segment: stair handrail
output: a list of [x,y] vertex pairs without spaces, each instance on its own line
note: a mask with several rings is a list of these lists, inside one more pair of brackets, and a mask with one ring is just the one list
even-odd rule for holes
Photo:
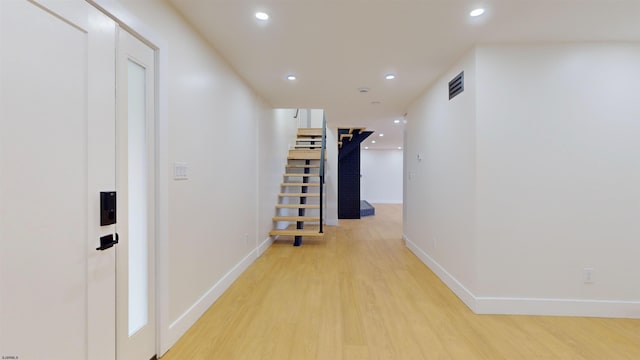
[[319,232],[323,234],[323,229],[324,219],[323,215],[324,201],[324,196],[323,192],[325,181],[325,160],[326,138],[326,118],[323,110],[322,131],[321,145],[320,162],[320,172],[319,170],[320,178],[320,193],[319,191],[320,201],[319,217],[320,219]]

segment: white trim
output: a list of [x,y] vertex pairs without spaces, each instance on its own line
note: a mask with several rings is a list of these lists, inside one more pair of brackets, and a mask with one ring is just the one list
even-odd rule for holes
[[156,53],[156,80],[158,85],[157,90],[157,137],[156,184],[157,188],[156,209],[157,214],[156,231],[156,298],[157,328],[157,353],[159,358],[165,354],[173,344],[169,341],[167,328],[170,320],[169,313],[169,202],[169,120],[168,76],[169,72],[168,63],[168,45],[162,40]]
[[476,297],[476,314],[502,314],[525,315],[568,316],[640,319],[640,301],[598,300],[566,299],[524,298],[491,297]]
[[582,299],[521,298],[476,296],[431,257],[403,234],[403,238],[408,249],[412,252],[428,267],[476,314],[528,315],[595,317],[640,319],[640,301],[606,300]]
[[261,244],[259,244],[255,250],[256,254],[256,258],[258,258],[273,244],[274,240],[275,239],[271,237],[267,237]]
[[166,338],[169,344],[173,345],[188,329],[192,327],[195,323],[209,308],[238,278],[272,243],[271,238],[267,238],[258,246],[252,250],[229,271],[223,276],[190,307],[169,326]]
[[408,249],[413,253],[428,267],[464,302],[471,310],[475,312],[476,298],[466,287],[430,256],[416,245],[416,244],[409,240],[407,236],[403,233],[403,238]]

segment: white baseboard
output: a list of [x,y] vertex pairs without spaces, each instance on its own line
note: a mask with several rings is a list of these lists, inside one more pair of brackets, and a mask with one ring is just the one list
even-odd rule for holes
[[270,237],[267,237],[262,243],[258,245],[255,251],[256,257],[257,258],[259,257],[273,244],[274,238]]
[[640,319],[640,301],[604,300],[580,299],[518,298],[476,296],[431,257],[403,234],[403,238],[407,247],[411,251],[445,283],[474,313],[479,314],[526,315],[567,316],[616,318],[625,318]]
[[594,300],[572,299],[519,298],[489,297],[476,297],[476,314],[501,314],[524,315],[567,316],[614,318],[623,318],[640,319],[640,302],[626,301]]
[[476,297],[469,290],[443,267],[430,256],[416,245],[416,244],[409,240],[407,236],[403,234],[403,238],[408,249],[412,252],[428,267],[464,302],[471,310],[475,312]]
[[168,348],[174,345],[178,340],[204,313],[257,258],[264,253],[273,242],[272,238],[267,238],[260,244],[256,248],[252,250],[219,280],[185,312],[169,326],[167,340],[169,344]]

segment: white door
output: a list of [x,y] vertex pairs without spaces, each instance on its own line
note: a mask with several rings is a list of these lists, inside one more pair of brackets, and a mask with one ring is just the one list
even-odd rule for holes
[[119,217],[117,227],[120,238],[120,243],[117,249],[117,359],[122,360],[148,360],[156,354],[155,289],[155,264],[154,248],[155,230],[154,139],[154,51],[139,40],[124,30],[120,30],[118,35],[117,88],[118,98],[117,143],[117,181]]
[[82,0],[0,0],[0,357],[20,360],[43,359],[115,359],[115,248],[100,250],[100,237],[115,233],[115,226],[100,226],[99,192],[115,190],[115,23]]

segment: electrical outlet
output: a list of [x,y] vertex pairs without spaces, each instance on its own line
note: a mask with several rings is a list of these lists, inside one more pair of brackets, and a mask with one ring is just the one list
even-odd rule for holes
[[583,271],[583,280],[584,284],[593,284],[594,282],[595,269],[593,268],[584,268]]

